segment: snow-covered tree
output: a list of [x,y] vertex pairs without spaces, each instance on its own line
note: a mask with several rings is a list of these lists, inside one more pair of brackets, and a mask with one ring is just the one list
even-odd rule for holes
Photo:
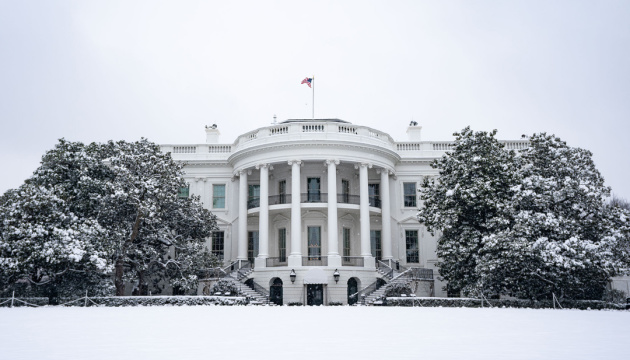
[[[447,280],[452,288],[469,291],[479,285],[481,279],[477,270],[481,258],[487,257],[484,239],[511,226],[511,210],[508,203],[514,195],[514,187],[517,183],[516,173],[517,167],[514,152],[505,150],[503,145],[495,138],[496,132],[474,132],[468,127],[454,134],[455,140],[451,151],[431,165],[440,171],[438,181],[425,179],[420,190],[420,194],[423,204],[419,211],[418,218],[431,233],[441,232],[437,247],[440,275]],[[494,284],[485,284],[487,288]]]
[[[7,192],[2,198],[0,209],[1,228],[0,239],[0,279],[6,284],[27,279],[34,284],[61,278],[69,271],[86,273],[85,279],[101,278],[97,274],[113,274],[117,295],[124,295],[125,280],[137,282],[136,293],[147,294],[149,282],[170,283],[184,290],[196,288],[197,272],[216,264],[216,259],[205,252],[205,239],[209,237],[216,224],[215,217],[203,208],[198,198],[178,198],[178,190],[186,185],[183,179],[183,165],[173,161],[169,154],[162,154],[158,146],[144,139],[133,143],[121,141],[86,145],[62,140],[55,148],[43,156],[41,165],[20,189]],[[76,264],[83,264],[80,271]]]
[[[484,133],[473,134],[467,127],[457,138],[454,150],[433,165],[440,170],[440,183],[425,183],[421,191],[426,206],[419,211],[419,218],[431,231],[438,230],[444,233],[438,242],[438,254],[441,258],[441,275],[455,287],[474,294],[480,291],[496,294],[507,294],[530,298],[545,298],[553,294],[573,298],[600,298],[608,279],[629,266],[627,246],[630,214],[622,208],[607,206],[606,200],[610,192],[593,162],[591,153],[582,149],[569,147],[557,137],[544,134],[536,134],[530,138],[530,146],[515,157],[489,136]],[[481,155],[479,150],[491,148],[496,151],[486,151]],[[480,163],[480,158],[488,159],[486,163]],[[494,145],[482,147],[478,143]]]

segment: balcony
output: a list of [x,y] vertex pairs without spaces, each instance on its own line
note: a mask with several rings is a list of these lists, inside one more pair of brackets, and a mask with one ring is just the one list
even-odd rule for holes
[[285,267],[288,265],[287,263],[287,259],[286,257],[280,258],[282,257],[271,257],[266,259],[266,267]]
[[[328,193],[302,193],[300,196],[300,203],[328,203]],[[341,194],[337,194],[337,204],[345,204],[360,205],[360,195]],[[269,205],[290,204],[292,200],[291,194],[284,194],[282,195],[272,195],[268,197]],[[260,207],[260,198],[254,197],[249,199],[247,205],[247,209],[251,209]],[[377,197],[369,197],[369,206],[372,207],[381,208],[381,200]]]
[[328,257],[326,256],[306,256],[302,257],[302,266],[328,266]]
[[364,265],[364,258],[359,256],[342,256],[342,266],[350,266],[363,267]]

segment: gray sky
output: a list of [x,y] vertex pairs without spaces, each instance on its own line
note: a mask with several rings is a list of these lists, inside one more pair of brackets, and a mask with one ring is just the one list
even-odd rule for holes
[[205,141],[204,125],[218,123],[223,143],[231,143],[239,134],[271,123],[274,113],[279,119],[311,117],[311,91],[299,82],[306,76],[316,75],[316,117],[335,117],[388,132],[397,140],[406,140],[405,129],[412,119],[423,125],[423,140],[451,140],[452,133],[469,125],[475,130],[498,129],[500,139],[518,139],[521,135],[544,131],[558,135],[571,145],[591,150],[600,171],[615,194],[630,200],[630,140],[630,1],[264,1],[249,2],[227,1],[0,1],[0,193],[20,185],[38,165],[42,154],[61,138],[84,142],[147,138],[158,143],[199,143]]

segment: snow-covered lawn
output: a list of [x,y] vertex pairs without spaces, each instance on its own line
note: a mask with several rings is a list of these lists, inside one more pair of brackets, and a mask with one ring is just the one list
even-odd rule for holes
[[0,308],[0,359],[227,359],[485,359],[630,359],[630,311],[538,310],[520,309],[334,307],[229,307],[197,306],[188,307],[66,308],[51,307],[37,308]]

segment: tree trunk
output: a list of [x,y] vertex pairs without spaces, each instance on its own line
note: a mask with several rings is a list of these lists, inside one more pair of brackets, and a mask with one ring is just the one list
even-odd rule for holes
[[124,292],[125,288],[123,279],[124,269],[124,262],[122,256],[116,261],[115,266],[115,282],[114,280],[116,291],[116,296],[124,296]]

